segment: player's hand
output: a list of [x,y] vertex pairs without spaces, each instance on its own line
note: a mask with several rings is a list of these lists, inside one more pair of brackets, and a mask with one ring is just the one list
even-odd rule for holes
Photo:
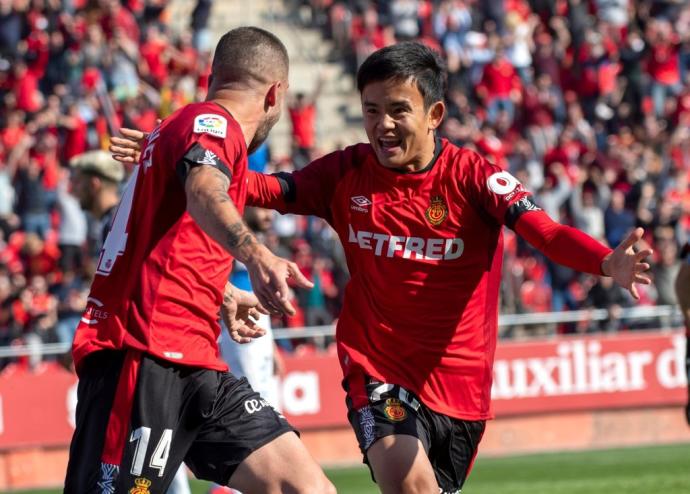
[[650,278],[643,273],[651,267],[648,263],[643,261],[652,254],[652,250],[648,248],[644,248],[637,253],[633,248],[636,243],[640,241],[644,232],[643,228],[636,228],[613,252],[606,257],[602,263],[602,271],[607,276],[611,276],[614,280],[618,284],[629,291],[636,300],[640,299],[635,283],[646,284],[651,284]]
[[268,314],[268,311],[260,304],[258,299],[254,294],[240,289],[228,283],[225,289],[223,300],[221,307],[221,316],[228,329],[231,339],[236,342],[242,344],[251,342],[255,338],[261,337],[266,334],[266,330],[256,323],[261,314]]
[[275,313],[284,313],[291,316],[297,313],[289,300],[290,289],[286,280],[291,279],[296,286],[304,288],[313,288],[314,284],[304,276],[295,263],[279,257],[266,249],[251,258],[246,264],[254,291],[262,305]]
[[114,136],[110,138],[109,150],[114,160],[123,163],[138,163],[143,144],[148,134],[138,130],[125,128],[120,128],[121,137]]
[[[138,163],[145,139],[147,138],[149,134],[135,129],[121,128],[120,131],[122,137],[113,136],[110,140],[109,149],[113,158],[122,163]],[[156,125],[160,124],[163,120],[157,119]]]

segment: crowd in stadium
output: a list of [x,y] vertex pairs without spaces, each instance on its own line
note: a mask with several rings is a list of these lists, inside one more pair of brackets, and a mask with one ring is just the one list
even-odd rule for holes
[[[653,287],[640,287],[643,304],[674,304],[673,281],[679,268],[678,251],[690,231],[690,84],[690,5],[681,1],[519,0],[488,2],[465,0],[311,1],[311,18],[333,42],[333,60],[342,60],[346,71],[353,71],[372,51],[400,40],[420,40],[442,51],[448,66],[448,113],[441,133],[454,143],[472,147],[518,177],[536,195],[537,201],[552,217],[616,246],[635,225],[646,228],[646,240],[655,250]],[[208,19],[212,2],[198,0],[188,32],[173,35],[166,21],[165,2],[148,0],[0,0],[0,345],[69,342],[84,307],[98,249],[92,222],[70,193],[70,159],[88,150],[103,148],[120,126],[151,130],[157,121],[190,101],[203,99],[210,69]],[[507,229],[502,305],[504,312],[536,312],[592,307],[616,308],[633,305],[625,291],[604,279],[579,274],[544,260]],[[296,290],[298,316],[275,323],[294,326],[330,324],[337,316],[347,274],[341,248],[325,222],[315,218],[277,216],[266,242],[277,254],[294,259],[316,286],[312,291]],[[326,151],[300,123],[313,126],[309,105],[297,98],[292,111],[296,162],[307,152],[312,157]],[[265,153],[252,159],[251,167],[268,171],[291,169],[291,159],[272,159]],[[620,329],[621,323],[613,317],[604,324],[577,325],[566,330]]]

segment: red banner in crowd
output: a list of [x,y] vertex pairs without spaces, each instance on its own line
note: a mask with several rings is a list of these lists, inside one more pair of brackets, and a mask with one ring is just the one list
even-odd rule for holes
[[[554,339],[550,341],[499,344],[494,367],[494,409],[497,416],[581,410],[679,405],[685,402],[687,394],[684,364],[685,339],[681,332],[650,333]],[[57,366],[48,366],[39,373],[7,372],[0,376],[0,448],[40,445],[66,445],[70,440],[76,403],[76,377]],[[347,425],[340,369],[335,354],[286,358],[286,372],[279,389],[279,399],[283,412],[293,425],[302,430]]]

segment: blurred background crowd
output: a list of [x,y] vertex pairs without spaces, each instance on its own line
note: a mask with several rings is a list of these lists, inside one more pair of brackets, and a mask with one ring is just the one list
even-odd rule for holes
[[[552,218],[576,227],[614,247],[635,225],[646,228],[645,240],[654,248],[653,287],[641,287],[641,305],[674,305],[673,281],[680,264],[678,253],[690,231],[690,3],[682,0],[397,0],[383,1],[285,0],[294,22],[321,30],[333,47],[330,57],[351,75],[371,52],[400,40],[419,40],[441,51],[448,65],[447,117],[441,132],[450,141],[476,150],[520,179]],[[148,130],[180,106],[204,98],[213,44],[208,26],[212,0],[197,0],[187,30],[172,32],[164,0],[0,0],[0,346],[70,342],[85,303],[100,244],[98,221],[83,210],[73,192],[69,160],[87,151],[106,148],[110,136],[121,126]],[[616,311],[634,304],[631,298],[607,279],[578,274],[550,263],[507,229],[502,313],[542,312],[604,307],[612,313],[607,321],[585,321],[557,327],[560,332],[614,331],[634,327],[616,317]],[[265,238],[271,250],[295,260],[317,287],[310,292],[294,292],[300,311],[295,318],[274,321],[276,326],[308,326],[330,324],[337,318],[347,274],[341,246],[329,227],[320,219],[275,215]],[[250,158],[250,168],[269,172],[295,169],[327,151],[317,140],[319,79],[312,94],[292,94],[287,115],[292,129],[292,155],[275,155],[266,145]]]

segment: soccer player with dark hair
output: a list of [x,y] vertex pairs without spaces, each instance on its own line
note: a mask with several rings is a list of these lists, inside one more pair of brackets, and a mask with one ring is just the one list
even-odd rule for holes
[[243,380],[233,377],[220,357],[217,342],[220,329],[217,317],[224,297],[239,297],[238,305],[260,308],[258,299],[227,284],[234,257],[245,264],[260,301],[274,311],[295,312],[288,300],[287,277],[301,286],[311,286],[295,264],[275,256],[257,240],[241,219],[247,193],[247,154],[261,144],[280,115],[288,79],[288,55],[278,38],[259,28],[238,28],[225,34],[216,47],[207,101],[185,106],[161,123],[147,138],[141,158],[129,177],[100,256],[87,305],[74,339],[73,354],[79,379],[77,416],[64,492],[76,494],[94,493],[165,492],[182,461],[200,478],[249,492],[335,492],[332,486],[285,419]]
[[[382,493],[459,492],[471,468],[487,419],[491,418],[490,401],[493,362],[497,336],[498,302],[503,249],[502,226],[509,226],[553,261],[583,272],[611,277],[638,298],[635,283],[649,284],[646,259],[651,250],[633,251],[633,245],[642,237],[642,229],[635,230],[613,251],[577,229],[555,223],[534,202],[531,195],[516,178],[474,153],[435,136],[444,116],[445,68],[438,54],[421,44],[408,42],[384,48],[371,55],[360,67],[357,78],[368,141],[324,156],[296,172],[267,175],[250,172],[247,204],[287,213],[315,215],[327,220],[341,238],[351,275],[336,331],[338,354],[344,376],[348,416],[367,464]],[[119,149],[123,154],[132,154],[133,142]]]
[[686,243],[681,252],[681,258],[683,261],[675,282],[675,288],[678,301],[684,320],[686,335],[686,346],[685,367],[688,385],[688,397],[685,409],[685,415],[688,425],[690,425],[690,243]]
[[276,209],[284,213],[311,214],[325,218],[336,230],[344,246],[351,276],[335,335],[344,376],[349,418],[372,473],[383,493],[459,492],[470,469],[490,411],[492,367],[497,335],[498,298],[502,260],[502,225],[510,227],[554,261],[580,271],[612,277],[637,297],[635,283],[647,283],[645,258],[651,251],[632,252],[643,231],[638,229],[613,251],[576,229],[555,223],[541,210],[518,180],[472,151],[460,148],[434,135],[444,116],[445,68],[437,53],[418,43],[401,43],[375,52],[360,67],[357,78],[369,144],[360,144],[327,155],[297,172],[249,176],[248,204]]

